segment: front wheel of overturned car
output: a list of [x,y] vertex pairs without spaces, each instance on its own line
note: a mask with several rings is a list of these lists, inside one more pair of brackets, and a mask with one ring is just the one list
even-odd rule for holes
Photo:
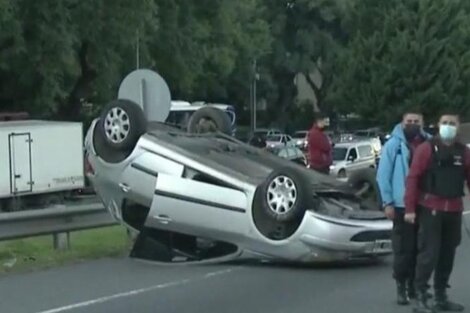
[[143,111],[139,105],[131,101],[122,99],[112,101],[103,109],[98,126],[100,134],[101,133],[107,146],[115,150],[121,151],[132,150],[142,134],[146,133],[147,121]]
[[314,199],[308,180],[300,173],[294,169],[290,168],[285,168],[273,171],[266,180],[265,183],[260,186],[258,191],[261,195],[258,200],[262,208],[269,217],[274,220],[280,222],[287,222],[301,219],[307,209],[312,207],[314,203]]
[[223,111],[219,109],[212,107],[204,107],[194,112],[191,116],[188,123],[187,129],[189,133],[200,133],[217,132],[221,132],[228,135],[232,135],[232,127],[230,119],[227,114]]
[[348,179],[348,185],[352,190],[355,196],[361,200],[361,204],[364,209],[371,210],[379,210],[381,207],[381,202],[380,191],[378,185],[376,181],[376,170],[373,168],[366,168],[352,173]]

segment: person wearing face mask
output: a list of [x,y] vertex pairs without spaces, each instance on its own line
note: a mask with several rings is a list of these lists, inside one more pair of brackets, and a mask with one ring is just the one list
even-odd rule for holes
[[[418,234],[418,251],[415,280],[418,293],[418,298],[413,313],[429,313],[439,311],[461,312],[465,309],[461,304],[455,303],[449,300],[446,292],[453,267],[456,250],[461,240],[461,229],[465,181],[470,189],[470,149],[457,140],[459,125],[459,115],[447,112],[440,117],[438,135],[418,147],[415,153],[406,182],[405,205],[406,210],[405,221],[411,224],[419,224],[420,230]],[[427,301],[425,294],[428,287],[428,282],[434,271],[434,292],[435,303],[432,307]]]
[[416,226],[406,223],[404,219],[405,209],[404,201],[405,187],[405,181],[411,161],[413,152],[417,146],[431,136],[423,131],[423,117],[420,112],[410,111],[403,114],[401,123],[397,124],[392,132],[391,136],[382,149],[381,158],[379,163],[376,177],[380,192],[385,214],[389,219],[393,221],[392,242],[393,252],[394,257],[393,262],[393,277],[396,281],[397,295],[397,304],[402,305],[409,304],[410,298],[415,298],[416,293],[414,287],[414,269],[416,261],[417,249],[416,239],[418,230]]
[[313,126],[309,132],[308,139],[309,163],[309,168],[320,172],[325,174],[329,174],[332,163],[332,146],[330,141],[328,137],[324,132],[326,125],[325,117],[319,113],[317,113],[314,119]]

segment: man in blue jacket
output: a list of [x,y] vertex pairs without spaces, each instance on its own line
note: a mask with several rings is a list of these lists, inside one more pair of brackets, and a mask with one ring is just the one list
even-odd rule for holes
[[402,122],[396,125],[389,139],[383,147],[377,173],[377,179],[386,216],[393,221],[392,241],[394,257],[393,272],[393,276],[397,283],[397,304],[402,305],[409,304],[410,300],[416,297],[416,292],[414,286],[414,279],[417,251],[417,225],[406,223],[404,219],[404,206],[405,182],[412,159],[413,150],[420,144],[431,137],[423,131],[423,118],[422,114],[410,111],[403,115]]

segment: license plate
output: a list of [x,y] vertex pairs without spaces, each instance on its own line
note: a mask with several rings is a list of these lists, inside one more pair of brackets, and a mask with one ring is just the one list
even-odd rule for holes
[[374,245],[372,251],[374,253],[379,253],[390,252],[392,249],[392,245],[391,240],[376,240],[374,243]]

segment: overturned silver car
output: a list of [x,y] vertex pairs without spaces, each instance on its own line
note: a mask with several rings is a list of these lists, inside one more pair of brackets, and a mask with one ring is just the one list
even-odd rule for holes
[[[138,233],[131,256],[165,262],[194,261],[248,257],[305,262],[344,260],[356,258],[374,258],[391,254],[391,223],[379,210],[367,210],[346,184],[329,177],[236,140],[230,134],[230,122],[224,112],[211,107],[202,108],[194,113],[187,129],[176,128],[165,124],[165,113],[152,119],[146,111],[147,104],[138,103],[140,99],[131,96],[112,101],[104,109],[101,116],[93,121],[85,139],[87,174],[97,194],[111,214],[122,224]],[[156,103],[160,108],[167,109],[169,105]],[[159,91],[170,92],[158,85]]]

